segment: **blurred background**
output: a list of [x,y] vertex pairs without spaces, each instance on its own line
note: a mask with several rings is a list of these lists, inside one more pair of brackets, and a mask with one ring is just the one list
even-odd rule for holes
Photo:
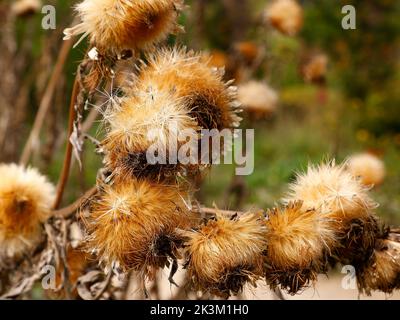
[[[186,0],[188,7],[180,19],[187,32],[170,38],[170,44],[176,43],[207,52],[214,67],[225,67],[227,80],[234,78],[239,89],[239,97],[244,107],[242,128],[255,128],[255,170],[251,176],[234,177],[234,167],[229,165],[215,166],[202,184],[198,197],[203,204],[233,209],[268,208],[275,205],[285,193],[296,172],[304,170],[308,164],[334,158],[339,162],[355,155],[363,154],[363,161],[350,161],[354,166],[353,170],[365,180],[366,185],[373,185],[373,196],[380,205],[378,211],[388,224],[400,224],[400,49],[400,2],[396,0],[305,0],[301,1],[235,0]],[[84,40],[77,48],[70,50],[71,43],[62,41],[62,30],[73,23],[72,1],[0,0],[0,73],[2,77],[0,88],[0,162],[23,161],[39,168],[56,182],[62,165],[65,147],[69,100],[76,69],[84,54],[87,44]],[[70,203],[94,184],[101,157],[94,154],[94,147],[89,143],[84,145],[83,172],[74,163],[64,203]],[[26,142],[31,132],[38,109],[44,104],[49,106],[43,118],[43,126],[37,138],[32,140],[32,148],[26,151]],[[42,7],[46,4],[53,5],[56,10],[56,29],[42,29]],[[351,4],[356,10],[356,29],[345,30],[342,26],[342,7]],[[88,109],[87,114],[93,123],[91,135],[101,138],[97,116]]]

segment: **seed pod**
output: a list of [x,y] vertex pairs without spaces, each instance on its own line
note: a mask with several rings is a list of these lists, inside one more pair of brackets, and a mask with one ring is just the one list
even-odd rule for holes
[[34,168],[26,168],[13,164],[0,164],[0,257],[16,258],[30,250],[34,249],[36,245],[40,242],[42,234],[42,224],[51,216],[51,208],[54,197],[54,186]]
[[354,176],[359,178],[363,185],[368,186],[373,186],[378,185],[382,183],[385,177],[386,172],[385,165],[381,159],[372,154],[368,153],[364,153],[360,154],[354,155],[350,157],[347,163],[347,168],[350,173]]
[[329,226],[329,222],[320,215],[314,209],[304,210],[301,201],[290,202],[286,208],[276,208],[268,212],[266,221],[267,231],[266,272],[267,283],[274,289],[279,285],[289,293],[294,294],[309,284],[316,281],[318,273],[325,272],[327,263],[326,257],[329,252],[329,248],[335,240],[335,235]]
[[301,29],[303,25],[303,10],[296,0],[275,0],[272,4],[267,7],[266,12],[266,21],[279,31],[286,35],[293,36],[297,34]]
[[336,258],[344,264],[351,264],[355,265],[369,255],[374,247],[375,239],[379,231],[377,220],[372,210],[376,207],[376,203],[368,196],[368,189],[361,185],[357,179],[345,170],[343,165],[339,166],[332,162],[316,167],[310,166],[305,174],[298,175],[296,182],[291,185],[291,191],[289,195],[285,200],[287,202],[301,199],[306,210],[311,209],[315,210],[323,217],[331,222],[330,226],[335,233],[339,241],[336,244]]
[[204,129],[216,129],[220,130],[238,127],[241,119],[237,114],[239,104],[236,100],[236,87],[230,86],[230,82],[226,83],[223,80],[223,70],[214,68],[209,65],[204,56],[192,52],[188,52],[184,49],[175,48],[160,50],[154,54],[148,56],[148,63],[142,67],[138,80],[138,86],[140,91],[145,91],[151,88],[175,93],[177,97],[182,98],[187,109],[192,117],[197,121],[199,126]]
[[96,254],[105,267],[119,268],[124,271],[135,270],[145,277],[153,278],[157,270],[169,264],[169,260],[176,261],[179,257],[178,249],[182,246],[182,239],[176,230],[189,228],[192,221],[184,200],[187,196],[183,191],[174,186],[161,185],[144,180],[132,179],[126,182],[117,184],[113,186],[105,185],[101,194],[91,205],[90,212],[90,217],[86,219],[86,223],[88,231],[87,248]]
[[239,293],[247,282],[253,284],[263,276],[263,252],[266,246],[265,239],[265,229],[259,215],[249,213],[238,218],[234,217],[231,219],[218,215],[215,220],[209,220],[197,230],[186,233],[188,239],[187,244],[187,262],[186,266],[190,277],[196,289],[226,298]]
[[[176,179],[177,173],[185,173],[185,169],[190,170],[193,163],[198,164],[197,158],[190,159],[189,163],[181,163],[178,158],[178,153],[182,146],[196,144],[199,138],[197,122],[192,119],[182,100],[169,93],[153,89],[147,91],[132,93],[127,97],[122,99],[117,107],[107,113],[105,117],[109,125],[106,136],[102,144],[105,155],[104,161],[107,168],[116,178],[147,177],[158,179]],[[194,172],[199,166],[193,165]],[[189,136],[189,142],[186,141],[186,135]],[[190,156],[196,157],[195,153]]]
[[180,28],[177,23],[177,19],[179,12],[183,7],[183,0],[137,0],[133,1],[127,0],[85,0],[78,4],[75,9],[81,21],[78,25],[64,30],[65,35],[64,39],[68,39],[76,35],[83,34],[82,37],[89,36],[91,42],[101,50],[108,48],[119,51],[126,49],[145,49],[160,41],[164,40],[169,34],[178,32]]
[[395,290],[400,288],[400,239],[399,234],[396,234],[396,238],[391,238],[390,235],[385,238],[377,240],[374,251],[365,265],[357,270],[357,275],[359,290],[369,295],[371,294],[371,291],[378,290],[390,294]]

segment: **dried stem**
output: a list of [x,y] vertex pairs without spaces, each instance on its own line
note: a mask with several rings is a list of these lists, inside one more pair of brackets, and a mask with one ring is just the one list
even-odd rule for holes
[[75,202],[64,208],[53,212],[55,216],[66,218],[68,217],[77,211],[83,204],[97,193],[97,187],[92,187],[92,188],[85,192],[85,194],[75,201]]
[[80,84],[78,80],[79,74],[78,72],[75,79],[71,96],[69,111],[69,118],[67,138],[67,143],[66,150],[64,158],[62,171],[59,180],[57,187],[56,199],[53,205],[53,209],[58,209],[61,202],[64,191],[68,178],[70,170],[71,162],[73,147],[70,138],[73,132],[73,126],[77,113],[75,106],[78,95],[80,91]]
[[64,41],[58,56],[54,69],[47,86],[39,107],[33,126],[28,139],[23,150],[20,160],[20,165],[26,165],[29,161],[33,148],[37,142],[47,114],[49,110],[59,78],[61,74],[70,50],[72,44],[72,40],[67,40],[69,41]]

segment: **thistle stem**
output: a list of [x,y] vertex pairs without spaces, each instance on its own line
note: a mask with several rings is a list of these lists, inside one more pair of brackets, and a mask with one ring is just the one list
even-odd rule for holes
[[53,205],[53,209],[58,209],[60,205],[65,188],[69,175],[71,165],[71,161],[73,148],[70,138],[73,132],[73,126],[77,113],[75,106],[76,102],[80,89],[80,85],[78,79],[78,73],[75,78],[72,92],[69,110],[69,118],[67,138],[67,143],[66,150],[64,158],[62,171],[59,180],[57,187],[56,199]]

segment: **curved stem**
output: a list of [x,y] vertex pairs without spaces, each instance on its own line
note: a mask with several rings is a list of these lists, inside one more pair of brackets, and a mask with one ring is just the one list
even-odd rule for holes
[[80,85],[78,79],[78,75],[77,73],[74,83],[71,98],[69,110],[69,118],[67,138],[67,143],[66,150],[64,158],[62,171],[59,180],[57,187],[56,199],[53,205],[53,209],[58,209],[62,200],[62,198],[68,178],[71,165],[71,162],[73,147],[70,141],[70,138],[73,132],[73,125],[77,114],[75,106],[76,102],[80,89]]
[[97,187],[95,186],[85,192],[85,194],[78,199],[73,203],[66,207],[62,209],[53,211],[53,213],[55,216],[67,218],[68,217],[75,212],[89,199],[97,193]]

